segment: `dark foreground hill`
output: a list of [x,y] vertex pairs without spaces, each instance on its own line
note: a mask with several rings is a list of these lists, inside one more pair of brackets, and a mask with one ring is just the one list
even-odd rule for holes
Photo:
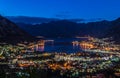
[[21,29],[14,23],[5,18],[1,16],[0,17],[0,42],[3,42],[14,43],[22,41],[32,40],[32,36],[27,33]]
[[120,18],[117,19],[111,22],[112,24],[112,26],[109,30],[106,36],[110,37],[114,37],[112,38],[118,43],[120,43]]

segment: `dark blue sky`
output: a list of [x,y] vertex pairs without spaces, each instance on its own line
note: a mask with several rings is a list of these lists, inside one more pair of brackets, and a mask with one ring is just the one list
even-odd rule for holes
[[120,17],[120,0],[0,0],[0,13],[5,16],[28,16],[45,17],[52,18],[56,17],[61,18],[76,18],[91,19],[96,18],[111,19],[115,19],[119,17]]

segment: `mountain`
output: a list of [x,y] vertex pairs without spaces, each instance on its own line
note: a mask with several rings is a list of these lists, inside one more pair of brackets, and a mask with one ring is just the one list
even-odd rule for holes
[[111,22],[112,27],[111,27],[106,36],[110,37],[114,38],[112,39],[116,41],[116,43],[120,43],[120,18],[117,19]]
[[71,37],[73,35],[79,33],[77,31],[79,30],[75,28],[79,27],[77,25],[77,23],[71,22],[66,20],[62,20],[60,21],[52,21],[48,23],[36,24],[37,25],[23,24],[21,23],[17,24],[17,25],[26,31],[34,36],[38,36],[51,37]]
[[[53,21],[59,21],[64,19],[54,18],[50,18],[40,17],[36,17],[22,16],[7,16],[5,17],[13,22],[18,23],[32,24],[36,24],[47,23]],[[77,23],[82,22],[86,22],[91,20],[87,20],[76,18],[78,19],[65,19],[70,21],[73,22],[79,22]],[[97,19],[96,18],[96,20],[97,20]],[[93,21],[93,20],[92,19],[92,21]]]
[[108,21],[104,21],[106,20],[97,22],[84,23],[80,23],[72,22],[68,20],[60,20],[58,21],[52,21],[48,23],[37,24],[35,25],[21,23],[17,23],[17,25],[26,31],[34,36],[38,36],[51,37],[71,37],[80,36],[84,36],[88,35],[96,37],[100,37],[104,36],[104,35],[110,26],[110,22]]
[[57,21],[61,19],[53,18],[48,18],[40,17],[36,17],[22,16],[7,16],[5,17],[13,22],[18,23],[32,24],[38,24],[45,23],[53,21]]
[[[51,37],[70,37],[81,36],[85,36],[89,35],[91,36],[100,38],[105,37],[113,37],[114,40],[118,42],[120,39],[120,35],[119,37],[120,33],[119,31],[120,23],[120,18],[112,21],[103,20],[99,19],[99,21],[93,22],[84,22],[87,20],[79,19],[68,19],[64,20],[60,19],[43,18],[37,17],[27,17],[21,16],[23,17],[6,17],[8,18],[12,21],[14,21],[20,28],[24,30],[30,34],[34,36],[38,36]],[[97,20],[96,18],[94,21]]]
[[15,42],[13,43],[22,41],[27,40],[33,39],[32,38],[32,36],[28,34],[28,33],[21,29],[14,23],[10,21],[4,17],[0,16],[0,42],[11,42],[9,43]]

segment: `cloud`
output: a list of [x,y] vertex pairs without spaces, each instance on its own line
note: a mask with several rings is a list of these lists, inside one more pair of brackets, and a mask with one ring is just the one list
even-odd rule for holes
[[56,14],[55,13],[55,17],[60,18],[70,18],[71,16],[70,12],[66,11],[61,11],[63,12],[60,12]]

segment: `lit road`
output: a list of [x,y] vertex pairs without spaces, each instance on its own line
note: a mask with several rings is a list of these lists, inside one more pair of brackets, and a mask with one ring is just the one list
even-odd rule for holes
[[86,49],[83,51],[90,52],[94,52],[105,53],[118,55],[120,56],[120,53],[118,52],[112,52],[99,50],[86,50]]

